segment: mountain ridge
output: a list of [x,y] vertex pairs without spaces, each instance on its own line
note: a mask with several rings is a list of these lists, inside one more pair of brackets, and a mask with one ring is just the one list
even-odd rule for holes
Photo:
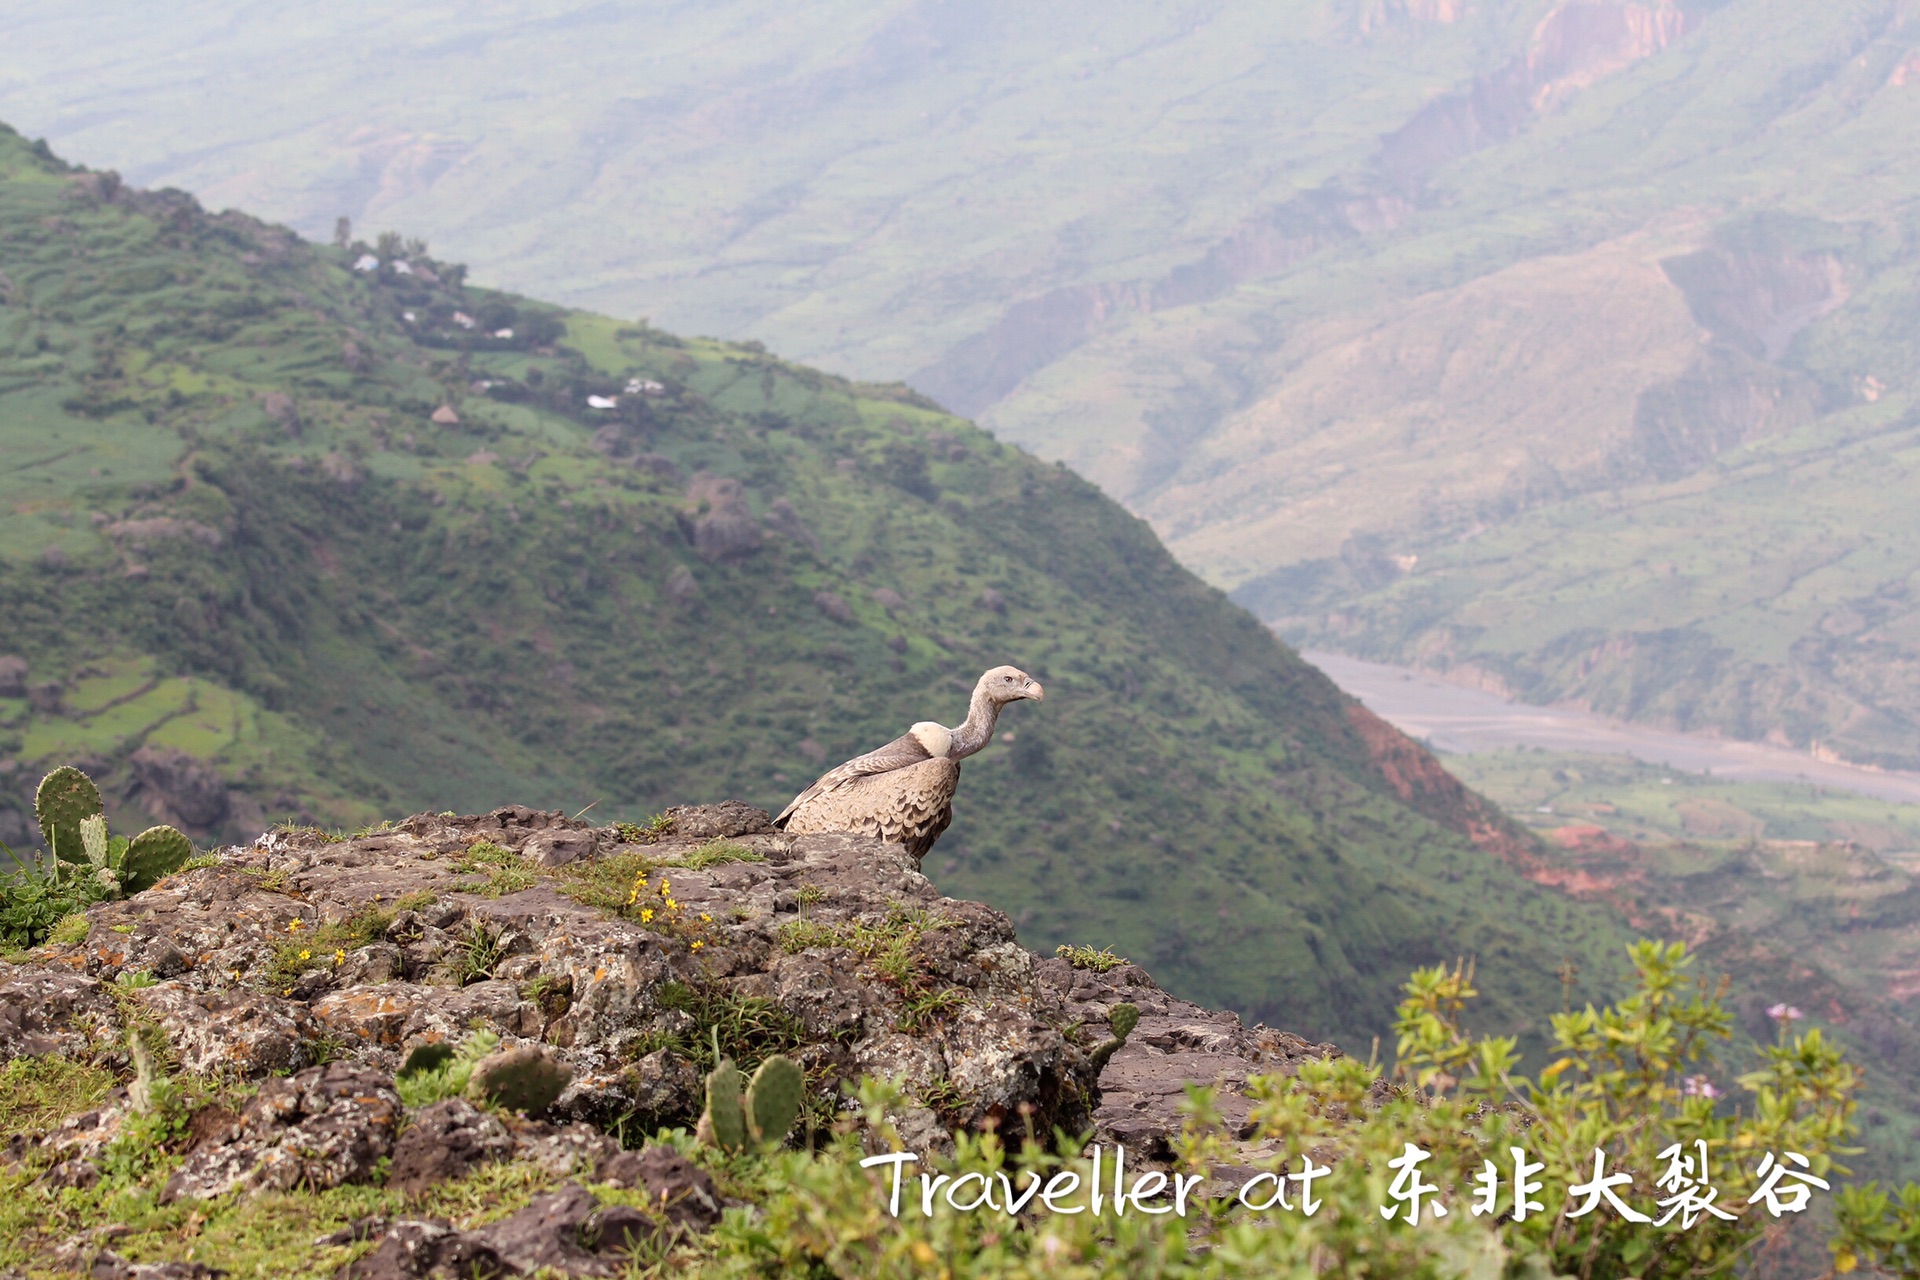
[[900,388],[864,387],[739,346],[688,338],[477,288],[414,242],[323,248],[237,214],[208,215],[180,193],[140,193],[0,134],[0,267],[13,283],[0,317],[9,454],[30,460],[4,477],[0,586],[25,671],[20,698],[0,699],[11,836],[22,834],[30,763],[80,761],[100,778],[114,810],[169,808],[205,835],[282,817],[352,826],[398,810],[519,796],[537,804],[636,820],[665,803],[736,796],[775,808],[830,761],[872,747],[914,720],[956,712],[979,669],[1012,659],[1056,695],[1009,718],[1001,741],[969,765],[954,824],[927,864],[943,885],[1005,903],[1040,943],[1098,940],[1155,963],[1166,981],[1263,1017],[1374,1035],[1409,964],[1465,950],[1540,955],[1488,990],[1489,1017],[1545,1008],[1561,950],[1578,949],[1604,989],[1619,939],[1610,915],[1519,882],[1481,841],[1505,839],[1497,812],[1460,792],[1395,791],[1351,702],[1248,615],[1174,563],[1147,526],[1063,468],[1033,460]]

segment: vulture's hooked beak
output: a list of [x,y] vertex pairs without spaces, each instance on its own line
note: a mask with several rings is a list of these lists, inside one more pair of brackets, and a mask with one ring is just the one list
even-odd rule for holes
[[1044,688],[1036,681],[1028,680],[1025,687],[1025,695],[1028,699],[1038,702],[1044,700]]

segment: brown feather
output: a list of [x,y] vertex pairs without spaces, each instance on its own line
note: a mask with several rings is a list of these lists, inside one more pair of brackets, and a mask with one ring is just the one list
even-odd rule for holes
[[854,832],[905,845],[917,861],[951,823],[953,798],[960,773],[959,763],[942,758],[928,757],[922,752],[922,760],[900,769],[842,776],[830,788],[821,785],[849,766],[840,766],[790,805],[779,821],[789,833]]

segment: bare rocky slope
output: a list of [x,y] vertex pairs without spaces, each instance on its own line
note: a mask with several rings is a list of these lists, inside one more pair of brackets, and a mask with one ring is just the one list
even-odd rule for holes
[[[1135,964],[1096,971],[1026,951],[1001,911],[940,895],[901,848],[847,835],[784,836],[759,809],[730,804],[673,810],[661,830],[597,827],[520,806],[468,817],[422,815],[356,839],[332,839],[313,829],[274,832],[127,900],[98,905],[59,941],[0,965],[0,1059],[59,1056],[125,1067],[131,1037],[159,1038],[176,1070],[260,1086],[238,1111],[211,1104],[193,1117],[164,1200],[204,1199],[236,1189],[319,1189],[376,1180],[419,1189],[491,1160],[528,1159],[556,1173],[644,1188],[696,1226],[718,1217],[710,1182],[666,1146],[624,1151],[661,1126],[694,1124],[714,1046],[746,1065],[779,1051],[802,1063],[810,1086],[801,1143],[846,1104],[842,1087],[864,1076],[900,1078],[913,1101],[897,1121],[910,1146],[940,1150],[957,1126],[1089,1130],[1147,1160],[1164,1159],[1187,1082],[1219,1083],[1228,1124],[1244,1122],[1246,1077],[1338,1050],[1170,997]],[[575,1181],[484,1230],[413,1219],[361,1223],[336,1243],[381,1237],[344,1275],[402,1277],[450,1267],[519,1275],[546,1265],[574,1275],[614,1274],[611,1263],[580,1240],[619,1245],[642,1226],[632,1208],[602,1205]],[[497,1055],[541,1056],[570,1075],[544,1116],[506,1120],[457,1098],[408,1111],[393,1080],[411,1053],[486,1030],[501,1038]],[[9,1154],[43,1161],[55,1185],[90,1186],[133,1105],[126,1091]],[[97,1242],[49,1238],[48,1257],[99,1276],[136,1274]],[[1118,1002],[1139,1007],[1139,1027],[1101,1070],[1093,1053]]]

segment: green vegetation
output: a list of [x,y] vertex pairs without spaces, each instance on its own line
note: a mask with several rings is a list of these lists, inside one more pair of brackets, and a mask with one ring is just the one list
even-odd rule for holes
[[1102,1069],[1115,1053],[1125,1046],[1128,1038],[1137,1026],[1140,1014],[1137,1006],[1128,1002],[1120,1002],[1111,1007],[1107,1016],[1112,1033],[1109,1037],[1092,1048],[1090,1056],[1097,1069]]
[[[473,17],[455,57],[411,21],[320,20],[331,54],[261,18],[238,22],[210,47],[191,27],[113,34],[114,65],[213,67],[274,122],[234,121],[157,70],[113,82],[61,72],[97,56],[96,23],[23,23],[19,108],[93,159],[246,201],[321,236],[337,217],[418,220],[504,280],[539,281],[559,298],[696,332],[751,336],[795,357],[911,385],[1046,457],[1064,459],[1157,524],[1186,562],[1298,636],[1354,652],[1480,667],[1530,699],[1580,698],[1611,712],[1832,749],[1885,764],[1920,761],[1920,658],[1909,574],[1920,548],[1913,489],[1920,173],[1910,141],[1916,77],[1910,26],[1882,0],[1835,0],[1809,11],[1756,0],[1671,0],[1643,19],[1564,0],[1315,0],[1194,18],[1180,9],[1103,13],[1098,45],[1038,20],[936,23],[897,0],[841,9],[819,28],[767,20],[764,3],[664,15],[584,8],[554,31],[510,13]],[[366,121],[400,118],[460,163],[399,161],[385,132],[339,142],[340,102]],[[699,53],[648,65],[646,109],[631,109],[621,52],[638,44]],[[823,51],[820,30],[855,31],[849,61]],[[341,148],[381,181],[343,188]],[[559,173],[569,199],[528,199]],[[727,146],[711,146],[714,111],[725,112]]]
[[[1757,1050],[1734,1049],[1721,985],[1696,979],[1685,947],[1644,942],[1632,948],[1633,988],[1619,1003],[1554,1017],[1555,1059],[1530,1077],[1518,1074],[1513,1037],[1474,1037],[1459,1020],[1474,995],[1472,974],[1458,965],[1416,971],[1396,1012],[1397,1062],[1390,1072],[1352,1058],[1303,1062],[1297,1073],[1254,1081],[1253,1137],[1269,1149],[1249,1172],[1299,1173],[1309,1155],[1322,1171],[1309,1188],[1319,1207],[1305,1215],[1293,1182],[1284,1207],[1259,1209],[1191,1194],[1184,1217],[1114,1212],[1000,1214],[951,1210],[937,1194],[932,1217],[920,1214],[914,1174],[1009,1176],[1016,1188],[1065,1170],[1087,1185],[1093,1160],[1070,1135],[1013,1149],[997,1133],[959,1135],[955,1154],[909,1170],[900,1216],[888,1215],[888,1171],[858,1166],[871,1152],[847,1117],[806,1149],[779,1149],[772,1136],[793,1123],[798,1068],[762,1051],[750,1094],[720,1042],[706,1048],[723,1105],[709,1108],[705,1143],[678,1129],[654,1135],[705,1167],[735,1206],[713,1233],[659,1237],[631,1273],[730,1277],[799,1273],[838,1277],[922,1276],[935,1264],[954,1277],[1147,1276],[1200,1280],[1319,1274],[1336,1259],[1344,1274],[1368,1276],[1735,1276],[1760,1251],[1794,1274],[1859,1270],[1913,1276],[1920,1239],[1920,1190],[1848,1183],[1845,1167],[1853,1141],[1855,1072],[1821,1031],[1789,1032]],[[240,1274],[272,1255],[272,1274],[323,1277],[372,1246],[315,1241],[361,1217],[435,1213],[469,1226],[511,1213],[561,1176],[509,1161],[406,1198],[380,1185],[161,1205],[158,1192],[181,1157],[195,1109],[239,1102],[218,1083],[167,1075],[158,1056],[141,1050],[133,1079],[143,1103],[106,1156],[99,1186],[61,1190],[40,1179],[41,1156],[0,1173],[0,1264],[27,1268],[51,1244],[115,1222],[114,1250],[135,1261],[206,1258]],[[55,1060],[0,1068],[0,1133],[42,1130],[99,1102],[113,1081],[106,1072]],[[1593,1177],[1595,1148],[1628,1180],[1613,1190],[1628,1205],[1655,1216],[1670,1208],[1678,1186],[1655,1183],[1704,1142],[1712,1201],[1731,1221],[1696,1208],[1690,1228],[1636,1224],[1605,1208],[1576,1221],[1560,1214],[1569,1187]],[[410,1107],[461,1095],[491,1036],[418,1050],[402,1069],[399,1089]],[[1233,1156],[1209,1088],[1195,1087],[1175,1155],[1180,1173],[1204,1171]],[[1790,1151],[1807,1159],[1786,1167],[1835,1184],[1832,1195],[1813,1189],[1806,1214],[1775,1220],[1755,1198],[1767,1155],[1781,1165]],[[1416,1226],[1387,1161],[1404,1158],[1409,1142],[1425,1154],[1418,1171],[1449,1212],[1438,1218],[1428,1195]],[[866,1081],[853,1101],[870,1130],[901,1149],[888,1118],[908,1102],[895,1086]],[[1511,1147],[1524,1151],[1542,1210],[1514,1219]],[[1473,1214],[1487,1160],[1497,1172],[1495,1215]],[[1796,1177],[1773,1188],[1783,1210],[1797,1202]],[[640,1205],[640,1199],[601,1187],[605,1199]]]
[[1520,749],[1442,757],[1449,773],[1502,806],[1514,819],[1545,833],[1573,824],[1596,826],[1625,839],[1651,843],[1785,841],[1856,845],[1901,865],[1920,855],[1920,807],[1811,784],[1737,781],[1649,764],[1630,757]]
[[464,1096],[475,1067],[499,1046],[499,1036],[491,1031],[477,1031],[465,1037],[457,1047],[440,1042],[424,1045],[412,1051],[396,1076],[396,1090],[407,1107],[420,1108],[445,1099]]
[[1126,958],[1114,955],[1110,947],[1096,950],[1090,946],[1062,944],[1055,949],[1056,955],[1066,959],[1073,968],[1090,970],[1097,973],[1104,973],[1132,962]]
[[194,857],[191,842],[173,826],[152,826],[131,840],[109,836],[99,791],[89,777],[74,766],[62,766],[45,775],[35,793],[36,820],[48,847],[45,856],[24,858],[0,843],[13,866],[0,874],[0,945],[10,949],[29,947],[49,937],[59,925],[94,902],[144,890],[185,865]]
[[455,882],[454,890],[496,898],[521,891],[532,886],[538,880],[534,870],[520,855],[490,841],[477,841],[466,849],[463,858],[455,867],[459,872],[484,872],[484,879]]
[[270,990],[283,990],[309,970],[330,968],[344,962],[346,953],[366,945],[383,935],[398,914],[398,910],[368,909],[348,918],[328,923],[313,923],[298,915],[290,922],[286,939],[276,944],[273,967],[260,978]]
[[[207,836],[253,834],[272,817],[343,832],[418,809],[479,811],[510,799],[628,822],[642,845],[667,805],[737,797],[776,810],[822,766],[889,740],[917,719],[956,719],[980,670],[1011,660],[1048,682],[1048,703],[1015,709],[996,744],[969,762],[956,820],[924,868],[948,892],[1001,905],[1035,946],[1098,936],[1181,992],[1305,1033],[1362,1044],[1389,1025],[1399,973],[1459,953],[1502,959],[1489,1013],[1534,1028],[1562,996],[1552,972],[1572,952],[1599,999],[1625,932],[1612,912],[1515,879],[1444,805],[1417,814],[1395,795],[1335,691],[1242,612],[1174,564],[1148,529],[1068,472],[1037,462],[900,388],[850,383],[743,346],[689,338],[474,287],[431,256],[354,271],[364,247],[320,248],[238,214],[210,216],[184,197],[115,187],[0,133],[0,269],[13,284],[0,308],[0,449],[29,463],[0,477],[0,611],[31,682],[60,681],[62,696],[0,705],[0,749],[32,762],[89,756],[115,822],[132,811],[140,749],[182,753],[218,776],[200,795]],[[671,918],[656,868],[639,860],[558,879],[598,904]],[[471,880],[510,893],[515,867],[476,861]],[[0,825],[27,820],[0,795]]]
[[725,1151],[766,1150],[782,1145],[802,1107],[806,1084],[801,1068],[785,1055],[775,1054],[764,1059],[742,1092],[740,1073],[730,1058],[720,1056],[717,1065],[707,1074],[705,1086],[706,1103],[697,1128],[699,1138]]
[[1801,785],[1738,783],[1618,758],[1519,750],[1448,758],[1449,768],[1539,830],[1546,840],[1534,878],[1616,906],[1634,920],[1660,921],[1691,944],[1703,962],[1735,976],[1749,995],[1733,1003],[1742,1030],[1755,1041],[1767,1039],[1767,1008],[1781,1005],[1819,1012],[1864,1071],[1861,1124],[1867,1147],[1858,1164],[1877,1173],[1906,1172],[1920,1164],[1920,1113],[1909,1083],[1920,1066],[1920,1022],[1910,1009],[1911,975],[1920,971],[1920,867],[1913,866],[1920,807]]
[[732,862],[766,862],[765,856],[745,846],[722,840],[716,840],[700,846],[677,858],[663,861],[660,866],[674,866],[697,870]]

